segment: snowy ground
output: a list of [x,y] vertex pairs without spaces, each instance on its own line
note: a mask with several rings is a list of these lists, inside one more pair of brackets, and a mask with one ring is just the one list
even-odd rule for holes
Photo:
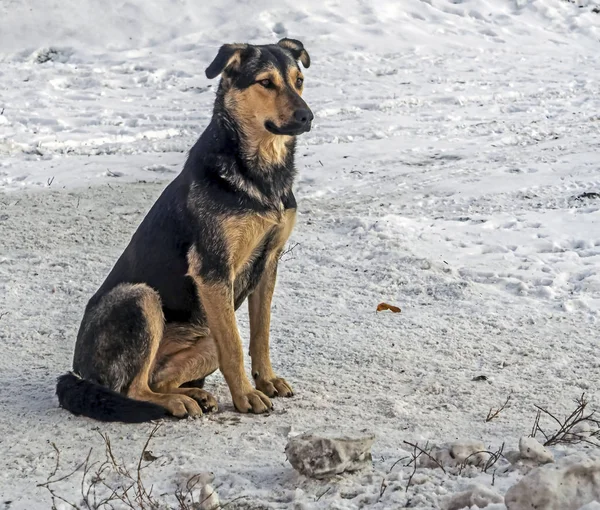
[[[152,426],[105,425],[72,416],[56,407],[54,377],[68,369],[83,308],[166,183],[180,170],[187,150],[209,120],[214,86],[203,75],[219,44],[233,41],[270,42],[286,35],[304,40],[314,64],[306,73],[306,98],[316,115],[314,130],[299,140],[297,196],[300,211],[291,250],[282,263],[273,312],[273,358],[276,369],[293,384],[297,397],[276,403],[276,411],[268,417],[235,414],[222,376],[211,376],[206,387],[218,397],[222,410],[199,421],[165,421],[149,449],[161,458],[143,473],[156,492],[172,495],[178,483],[194,472],[211,471],[226,508],[356,509],[361,507],[442,509],[446,497],[474,481],[491,487],[493,476],[473,470],[460,475],[424,469],[405,491],[412,468],[394,462],[408,453],[403,441],[438,442],[478,438],[491,448],[515,449],[519,437],[530,433],[537,403],[565,415],[582,392],[599,408],[600,230],[600,15],[584,2],[579,7],[559,0],[488,0],[249,2],[231,0],[203,10],[190,0],[88,3],[0,0],[0,383],[0,509],[50,509],[49,493],[38,486],[54,469],[53,441],[59,449],[63,475],[83,461],[90,446],[99,459],[104,452],[100,432],[109,434],[116,455],[133,465]],[[285,460],[286,437],[319,425],[374,430],[374,471],[317,483],[297,475]],[[60,484],[60,493],[76,504],[80,477]],[[502,495],[520,476],[496,473],[494,488]],[[495,421],[484,422],[489,409],[500,405],[512,391],[512,403]],[[374,313],[381,300],[402,307],[402,314]],[[244,339],[248,337],[246,313],[238,314]],[[556,448],[557,456],[580,448]]]

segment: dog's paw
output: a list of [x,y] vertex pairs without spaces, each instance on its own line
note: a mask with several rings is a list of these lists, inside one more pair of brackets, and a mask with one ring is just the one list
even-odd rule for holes
[[282,378],[275,377],[270,379],[257,379],[255,382],[256,388],[265,394],[270,397],[275,397],[279,396],[284,397],[289,397],[293,396],[293,391],[290,385]]
[[193,417],[198,417],[203,415],[202,411],[198,403],[193,398],[180,394],[174,394],[170,395],[165,395],[160,404],[166,407],[170,414],[178,418]]
[[269,398],[265,394],[260,391],[253,389],[241,394],[233,396],[233,402],[238,412],[259,414],[267,412],[271,410],[273,406]]
[[206,391],[198,388],[180,388],[180,391],[184,394],[192,398],[199,404],[201,408],[204,413],[215,412],[218,410],[218,405],[217,401],[213,395]]

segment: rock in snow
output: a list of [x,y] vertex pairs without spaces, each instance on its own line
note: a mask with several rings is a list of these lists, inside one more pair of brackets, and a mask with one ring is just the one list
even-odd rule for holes
[[524,436],[519,440],[519,451],[509,451],[504,453],[504,457],[512,464],[512,469],[525,474],[529,473],[533,469],[541,465],[554,462],[554,457],[552,453],[535,439],[530,437]]
[[504,500],[502,496],[489,488],[481,485],[476,484],[469,487],[465,491],[452,495],[445,503],[444,510],[460,510],[473,507],[484,508],[495,503],[502,503]]
[[[467,440],[465,441],[459,441],[440,446],[434,446],[429,452],[431,457],[444,467],[451,467],[460,465],[464,463],[472,465],[479,465],[483,464],[488,460],[490,456],[484,444],[481,441]],[[439,467],[433,459],[425,455],[419,456],[419,465],[422,467],[434,468]]]
[[584,505],[600,499],[600,457],[589,457],[582,455],[573,455],[564,458],[554,464],[548,464],[533,470],[506,492],[505,501],[508,510],[530,510],[534,509],[553,510],[578,510]]
[[538,442],[535,438],[524,436],[519,440],[519,447],[520,457],[523,459],[527,459],[532,460],[540,464],[544,464],[554,462],[554,456],[550,451]]
[[293,437],[289,440],[285,450],[288,460],[295,469],[306,476],[317,478],[322,478],[349,471],[353,471],[372,466],[371,447],[375,439],[373,434],[365,432],[340,432],[325,430],[316,430]]

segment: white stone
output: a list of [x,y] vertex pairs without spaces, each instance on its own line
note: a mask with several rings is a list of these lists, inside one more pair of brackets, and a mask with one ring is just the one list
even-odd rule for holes
[[590,457],[583,455],[574,455],[561,459],[555,463],[544,465],[533,470],[525,476],[506,493],[505,502],[508,510],[530,510],[534,509],[553,510],[578,510],[584,505],[600,499],[600,457]]
[[371,447],[375,439],[373,433],[365,432],[344,431],[342,432],[323,429],[312,431],[290,438],[285,450],[288,459],[292,466],[302,474],[315,478],[322,478],[349,471],[355,471],[367,467],[372,467]]
[[548,449],[538,442],[535,438],[524,436],[519,440],[519,450],[521,458],[532,460],[540,464],[544,464],[554,462],[554,456]]
[[454,510],[471,509],[472,507],[485,508],[491,504],[500,503],[504,501],[503,497],[491,489],[482,485],[476,484],[470,486],[464,491],[450,496],[445,502],[443,508],[445,510]]
[[[428,453],[435,461],[423,453],[419,458],[419,464],[421,467],[434,468],[439,467],[438,463],[444,467],[452,467],[464,464],[473,465],[483,465],[490,458],[490,454],[486,453],[487,449],[481,441],[467,440],[463,441],[459,441],[439,446],[433,446]],[[425,445],[421,446],[425,451]]]

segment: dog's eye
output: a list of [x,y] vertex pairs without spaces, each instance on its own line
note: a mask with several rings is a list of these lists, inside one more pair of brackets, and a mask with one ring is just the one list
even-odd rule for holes
[[303,85],[303,78],[297,78],[296,82],[296,86],[297,88],[301,88]]
[[272,88],[273,84],[271,80],[269,79],[263,79],[258,82],[259,83],[265,88]]

